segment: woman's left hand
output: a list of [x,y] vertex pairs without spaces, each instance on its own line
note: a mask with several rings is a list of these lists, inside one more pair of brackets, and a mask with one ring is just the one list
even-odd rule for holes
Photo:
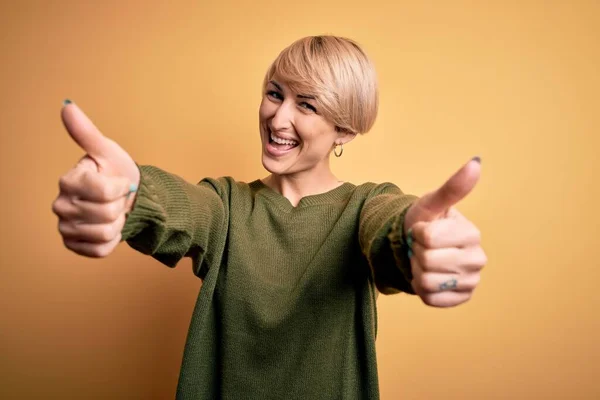
[[436,307],[452,307],[468,301],[479,282],[481,270],[487,262],[487,258],[481,246],[480,232],[476,226],[453,207],[457,203],[472,191],[478,181],[481,171],[481,163],[479,158],[473,158],[438,189],[425,195],[415,202],[406,213],[404,226],[411,264],[413,279],[411,283],[414,290],[425,304]]

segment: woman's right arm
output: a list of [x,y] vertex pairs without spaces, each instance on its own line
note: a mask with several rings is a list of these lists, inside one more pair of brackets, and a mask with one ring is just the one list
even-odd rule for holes
[[156,259],[167,266],[173,267],[184,257],[193,257],[199,255],[211,258],[213,249],[221,248],[219,241],[223,239],[226,228],[227,211],[222,197],[224,188],[217,180],[204,180],[197,184],[190,183],[178,176],[149,165],[139,166],[141,179],[139,188],[132,208],[128,215],[122,231],[122,241],[126,241],[131,247]]

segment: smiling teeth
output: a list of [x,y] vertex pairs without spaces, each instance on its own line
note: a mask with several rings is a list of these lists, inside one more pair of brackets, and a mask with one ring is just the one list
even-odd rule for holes
[[279,138],[275,136],[274,135],[272,132],[270,136],[273,141],[279,144],[290,145],[296,145],[297,143],[296,141],[284,139]]

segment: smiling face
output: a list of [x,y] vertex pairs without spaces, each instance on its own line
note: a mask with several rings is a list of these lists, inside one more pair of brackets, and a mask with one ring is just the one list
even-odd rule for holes
[[358,44],[349,39],[333,36],[310,36],[298,40],[283,50],[268,69],[263,82],[262,100],[259,113],[263,166],[273,174],[286,175],[307,172],[325,173],[320,177],[332,176],[329,166],[329,155],[336,144],[345,144],[359,134],[364,134],[370,130],[376,118],[378,107],[378,95],[377,82],[374,66]]
[[259,113],[260,129],[262,145],[262,164],[272,174],[285,175],[329,169],[329,155],[336,144],[342,144],[351,140],[354,135],[349,133],[337,131],[335,125],[320,114],[319,105],[316,96],[310,93],[295,93],[275,74],[265,87]]

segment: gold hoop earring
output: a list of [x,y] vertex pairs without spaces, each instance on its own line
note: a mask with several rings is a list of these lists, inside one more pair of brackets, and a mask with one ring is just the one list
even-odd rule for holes
[[[339,158],[340,157],[342,156],[343,152],[343,144],[339,144],[334,147],[334,155]],[[340,146],[340,151],[341,152],[337,153],[337,147]]]

